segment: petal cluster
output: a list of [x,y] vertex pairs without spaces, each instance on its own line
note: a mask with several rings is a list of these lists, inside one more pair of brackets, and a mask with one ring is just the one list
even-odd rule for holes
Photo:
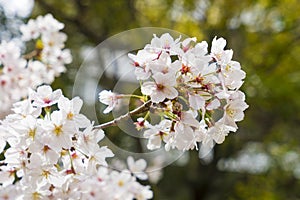
[[80,113],[83,102],[80,98],[76,97],[71,100],[63,96],[61,90],[54,90],[48,85],[39,86],[36,91],[32,90],[30,92],[29,98],[15,104],[13,109],[14,113],[9,115],[2,121],[0,121],[0,150],[5,158],[1,161],[0,172],[0,198],[9,199],[113,199],[150,199],[153,195],[149,186],[140,185],[138,179],[144,180],[148,177],[143,171],[146,167],[146,162],[143,160],[134,161],[132,157],[128,158],[129,170],[118,171],[109,169],[106,159],[114,155],[110,149],[105,146],[99,146],[99,142],[103,139],[105,133],[101,130],[93,130],[93,123]]
[[27,24],[21,26],[20,30],[22,34],[22,38],[23,42],[30,42],[35,43],[35,48],[32,50],[27,50],[28,52],[24,55],[20,48],[14,40],[8,42],[6,41],[1,41],[0,46],[0,112],[5,113],[9,111],[13,103],[27,96],[27,88],[35,88],[42,84],[51,84],[54,80],[55,77],[60,76],[60,74],[66,70],[65,65],[71,63],[72,57],[69,49],[65,49],[65,42],[67,38],[66,34],[61,32],[61,29],[65,26],[52,17],[51,13],[44,16],[39,16],[36,20],[30,19]]
[[146,97],[150,98],[152,102],[151,108],[163,117],[159,124],[146,126],[147,130],[144,133],[144,137],[148,139],[148,143],[147,147],[152,150],[158,148],[163,144],[168,151],[171,148],[176,148],[182,150],[198,149],[199,144],[205,145],[211,148],[217,143],[222,143],[229,132],[234,132],[238,129],[236,122],[243,120],[244,116],[244,111],[248,106],[245,101],[245,95],[240,89],[244,81],[246,74],[241,68],[239,62],[232,60],[233,51],[225,49],[226,43],[226,39],[214,37],[209,51],[207,41],[196,42],[196,38],[188,38],[184,40],[180,38],[174,39],[170,34],[166,33],[159,37],[155,35],[150,44],[148,44],[135,55],[129,54],[135,68],[135,74],[137,79],[141,81],[141,93]]

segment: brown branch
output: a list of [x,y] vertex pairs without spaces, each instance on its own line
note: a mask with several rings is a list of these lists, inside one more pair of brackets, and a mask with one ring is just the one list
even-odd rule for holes
[[151,100],[149,100],[139,107],[113,120],[100,125],[94,126],[93,130],[102,129],[113,126],[117,126],[118,123],[127,118],[131,117],[131,116],[140,114],[150,110],[150,107],[152,103]]
[[29,60],[39,55],[40,51],[38,50],[34,50],[24,55],[23,56],[24,59]]

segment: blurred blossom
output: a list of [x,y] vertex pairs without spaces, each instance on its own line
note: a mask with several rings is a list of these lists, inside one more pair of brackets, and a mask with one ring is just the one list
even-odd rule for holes
[[228,171],[244,173],[257,174],[264,173],[271,167],[272,161],[270,156],[266,153],[261,150],[260,149],[258,144],[254,143],[249,143],[238,155],[238,156],[234,158],[222,159],[218,162],[218,168],[223,171]]
[[33,8],[34,2],[33,0],[21,0],[23,1],[17,0],[0,0],[0,5],[4,8],[6,15],[10,17],[17,16],[24,18],[29,16]]

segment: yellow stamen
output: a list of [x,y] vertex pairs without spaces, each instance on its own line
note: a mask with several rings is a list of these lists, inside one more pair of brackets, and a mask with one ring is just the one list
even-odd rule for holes
[[30,129],[28,133],[29,137],[34,138],[36,133],[36,128],[34,129]]
[[119,186],[122,187],[124,186],[124,183],[121,179],[118,183]]
[[54,125],[55,127],[53,131],[57,137],[58,136],[62,133],[62,125],[56,126],[58,125]]
[[75,115],[71,112],[70,111],[67,115],[67,119],[70,120],[72,120],[74,116]]

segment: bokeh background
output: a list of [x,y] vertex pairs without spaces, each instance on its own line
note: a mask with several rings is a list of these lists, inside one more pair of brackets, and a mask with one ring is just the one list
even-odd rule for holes
[[[300,5],[299,0],[166,0],[114,0],[110,1],[100,0],[0,0],[0,38],[7,40],[19,36],[18,26],[31,18],[42,14],[51,13],[59,20],[66,24],[64,31],[68,36],[67,48],[71,48],[74,59],[67,72],[53,83],[53,87],[62,88],[67,96],[72,97],[75,77],[87,53],[86,52],[111,36],[130,29],[142,27],[158,27],[167,28],[201,40],[211,41],[216,36],[227,38],[228,48],[234,49],[234,59],[240,62],[247,75],[242,90],[246,93],[247,103],[251,106],[246,111],[245,120],[239,123],[239,129],[237,133],[230,134],[222,145],[217,145],[207,157],[200,159],[196,151],[185,153],[182,159],[164,168],[162,179],[152,184],[155,199],[175,200],[190,199],[200,200],[227,199],[264,199],[268,200],[295,199],[300,199],[300,17],[299,13]],[[139,140],[130,138],[118,128],[108,128],[106,132],[110,140],[121,147],[131,151],[141,151]],[[104,73],[99,82],[99,89],[108,89],[113,88],[119,77],[111,73]],[[112,119],[111,115],[101,115],[102,106],[90,100],[85,106],[84,112],[89,115],[90,106],[99,111],[96,121],[100,123]],[[122,83],[124,92],[127,87],[130,91],[134,86],[133,81],[124,79]],[[122,65],[116,65],[114,69],[118,71]],[[101,62],[93,64],[101,68]],[[88,79],[83,87],[88,88]]]

